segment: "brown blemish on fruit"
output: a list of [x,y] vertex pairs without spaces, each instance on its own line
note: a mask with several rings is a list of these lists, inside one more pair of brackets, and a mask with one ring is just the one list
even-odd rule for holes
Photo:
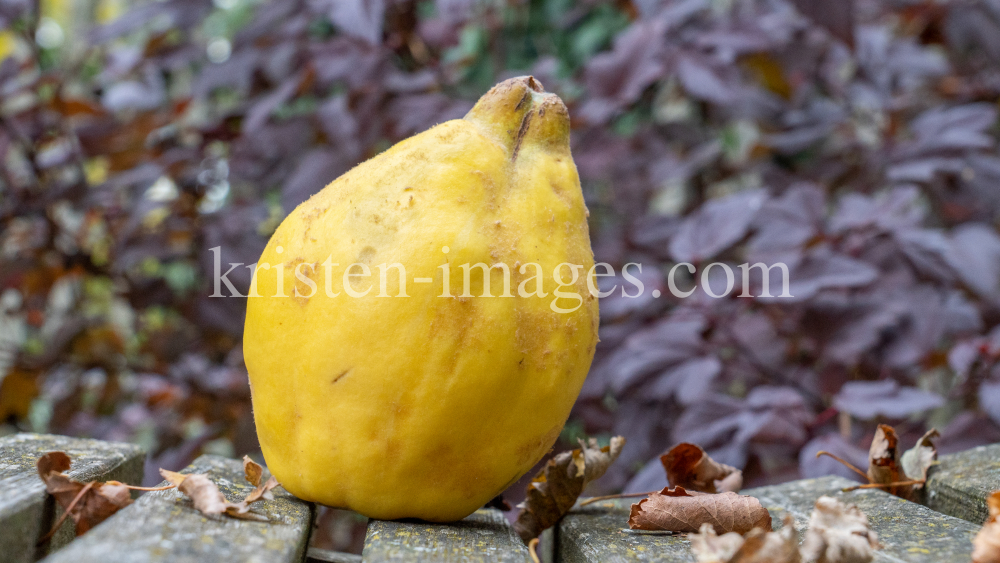
[[336,376],[332,379],[331,384],[335,384],[336,383],[351,372],[354,368],[348,368]]
[[525,103],[530,101],[531,97],[530,91],[526,90],[521,98],[515,106],[513,111],[517,112]]
[[307,263],[303,258],[299,257],[289,262],[285,263],[287,273],[291,275],[293,280],[293,288],[290,296],[301,306],[304,307],[308,304],[310,298],[315,295],[316,291],[308,285],[296,275],[296,270],[300,264],[307,264],[298,271],[316,284],[316,278],[318,263]]
[[363,264],[369,265],[377,252],[375,248],[371,246],[366,246],[362,248],[358,255],[358,262]]
[[511,161],[516,161],[520,148],[522,142],[529,128],[531,120],[535,112],[528,111],[530,112],[525,113],[515,139],[512,152]]

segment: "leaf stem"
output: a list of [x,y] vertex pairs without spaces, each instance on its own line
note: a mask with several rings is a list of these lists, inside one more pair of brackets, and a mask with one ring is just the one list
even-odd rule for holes
[[649,492],[636,493],[620,494],[592,497],[581,502],[579,506],[583,506],[595,502],[606,500],[624,498],[634,498],[643,496],[647,496],[651,494],[661,492],[659,491],[647,491]]
[[41,545],[50,540],[66,519],[82,498],[93,486],[95,482],[88,482],[80,490],[69,505],[65,508],[63,513],[53,526],[51,530],[41,539],[38,541],[37,545]]
[[536,537],[529,541],[528,547],[529,549],[529,553],[533,562],[534,563],[541,563],[539,556],[537,554],[536,550],[539,543],[539,538]]
[[143,491],[158,491],[169,490],[177,487],[173,484],[172,484],[161,487],[149,487],[133,486],[125,484],[121,484],[130,490]]
[[844,492],[849,492],[854,490],[863,489],[882,488],[920,484],[924,484],[927,480],[923,479],[919,479],[917,480],[911,480],[886,483],[871,483],[854,486],[841,489]]
[[860,475],[866,480],[870,482],[871,481],[867,474],[849,462],[825,450],[820,450],[816,455],[817,458],[823,455],[829,456]]

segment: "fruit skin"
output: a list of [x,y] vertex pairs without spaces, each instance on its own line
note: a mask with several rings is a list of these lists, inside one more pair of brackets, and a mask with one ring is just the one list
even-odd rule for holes
[[[588,290],[587,275],[593,264],[585,206],[569,145],[569,118],[564,104],[529,76],[504,81],[484,96],[464,119],[446,122],[404,141],[349,171],[293,211],[277,229],[261,256],[255,282],[259,296],[248,299],[244,346],[258,435],[268,467],[287,490],[305,500],[352,509],[372,518],[453,521],[469,515],[522,476],[549,450],[561,431],[590,367],[597,340],[598,303]],[[582,265],[577,281],[561,290],[581,297],[582,305],[570,314],[553,311],[554,268],[562,262]],[[463,264],[508,264],[513,297],[499,297],[504,290],[500,269],[491,271],[491,298],[481,297],[483,276],[472,268],[471,297],[463,297]],[[345,268],[355,262],[369,264],[372,276],[349,280],[356,292],[372,287],[365,297],[349,297],[342,283]],[[399,271],[386,268],[386,297],[380,297],[379,264],[403,263],[408,297],[399,297]],[[531,265],[522,276],[519,266],[531,262],[542,265],[544,298],[517,293],[522,280],[528,293],[536,288]],[[451,297],[441,297],[445,263],[449,264]],[[560,298],[556,305],[569,310],[578,304],[573,298]],[[329,267],[331,290],[340,296],[325,295]],[[414,283],[418,277],[433,277],[434,283]],[[562,267],[562,281],[570,280],[570,268]],[[318,287],[312,295],[306,278]]]

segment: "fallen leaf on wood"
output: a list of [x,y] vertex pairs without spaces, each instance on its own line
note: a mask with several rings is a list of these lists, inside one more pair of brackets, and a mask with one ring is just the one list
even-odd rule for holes
[[[53,495],[64,511],[64,519],[68,515],[75,523],[75,535],[81,535],[132,502],[129,489],[126,485],[116,481],[82,483],[71,478],[63,473],[71,467],[71,459],[66,453],[59,451],[46,453],[37,460],[36,465],[39,476],[44,483],[48,492]],[[53,532],[62,524],[62,517],[53,528]]]
[[710,524],[702,524],[700,532],[689,536],[692,550],[697,557],[698,563],[801,563],[797,532],[794,526],[794,518],[786,515],[783,528],[776,532],[766,532],[759,528],[752,530],[744,537],[734,531],[718,536]]
[[618,456],[626,440],[619,436],[611,439],[610,445],[602,448],[598,446],[596,440],[592,439],[587,443],[580,441],[581,448],[556,454],[534,478],[527,488],[526,500],[517,506],[520,510],[514,528],[525,542],[540,535],[542,531],[554,525],[575,503],[587,484],[603,475]]
[[869,529],[866,515],[854,505],[847,505],[832,497],[822,496],[816,501],[801,549],[802,559],[810,563],[866,563],[872,560],[874,550],[878,548],[877,534]]
[[701,527],[699,533],[691,534],[689,538],[691,549],[697,558],[697,563],[728,563],[744,543],[744,539],[741,534],[734,532],[729,532],[721,535],[717,535],[713,526],[705,522]]
[[243,460],[244,465],[245,479],[255,487],[242,502],[236,503],[229,502],[220,491],[217,485],[208,478],[207,474],[186,474],[160,469],[161,476],[169,482],[177,486],[178,490],[190,498],[195,508],[204,514],[209,515],[225,514],[236,518],[266,521],[266,517],[250,512],[250,504],[262,499],[272,500],[273,496],[271,490],[279,484],[273,475],[262,485],[263,468],[245,456]]
[[697,532],[704,523],[711,524],[717,533],[735,532],[746,533],[755,528],[760,528],[765,531],[771,531],[771,519],[767,510],[763,508],[758,499],[729,492],[713,494],[695,492],[689,493],[682,486],[672,489],[666,488],[632,505],[628,523],[631,529],[652,530],[661,530],[681,532]]
[[973,540],[973,550],[972,557],[973,563],[1000,563],[1000,491],[994,491],[987,499],[989,517]]
[[231,508],[238,506],[227,501],[218,488],[205,474],[183,474],[161,469],[160,474],[168,481],[176,486],[180,492],[191,498],[195,508],[206,515],[215,515],[225,513]]
[[263,485],[261,481],[263,474],[263,468],[258,464],[252,461],[247,455],[243,459],[245,475],[245,479],[252,484],[256,488],[245,499],[243,502],[247,506],[252,503],[262,499],[269,500],[273,500],[273,495],[270,491],[278,485],[276,478],[272,475]]
[[[867,474],[871,483],[887,484],[901,481],[902,474],[899,463],[898,439],[893,428],[888,425],[880,424],[870,446],[869,455],[869,465]],[[895,488],[891,488],[890,492],[895,493]]]
[[798,540],[798,535],[792,516],[785,516],[782,529],[776,532],[766,532],[758,528],[747,534],[743,544],[728,563],[800,563],[801,559]]
[[246,480],[254,486],[258,487],[263,476],[263,467],[252,460],[252,459],[245,455],[242,460]]
[[927,472],[938,456],[932,439],[940,434],[934,429],[930,430],[919,440],[915,446],[900,456],[898,439],[893,428],[888,425],[880,424],[873,439],[869,453],[869,466],[867,475],[871,483],[882,485],[884,489],[891,494],[911,500],[917,500],[918,493],[923,487]]
[[660,460],[666,471],[668,481],[671,487],[683,487],[688,490],[711,493],[731,491],[736,492],[742,488],[743,479],[742,472],[734,467],[714,461],[701,447],[690,443],[682,443],[675,446],[665,454],[661,456]]
[[[901,456],[900,462],[904,473],[909,480],[926,480],[928,471],[931,466],[937,458],[937,451],[932,439],[940,436],[939,432],[935,429],[931,429],[921,437],[915,445]],[[913,489],[919,489],[923,487],[923,483],[913,485]]]

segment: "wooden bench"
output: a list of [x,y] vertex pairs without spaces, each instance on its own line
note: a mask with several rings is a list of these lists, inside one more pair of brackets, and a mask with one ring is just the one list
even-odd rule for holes
[[[927,563],[969,563],[971,552],[971,541],[979,526],[963,520],[936,512],[924,506],[892,496],[882,491],[871,489],[842,493],[841,489],[856,483],[839,477],[802,480],[779,485],[746,490],[740,493],[757,497],[772,516],[772,524],[779,529],[786,513],[793,516],[800,535],[805,530],[816,499],[823,495],[833,496],[857,506],[867,514],[871,528],[876,532],[883,547],[876,554],[875,561]],[[671,563],[695,561],[686,537],[664,533],[631,531],[626,525],[632,500],[621,499],[595,503],[573,510],[562,520],[555,538],[555,559],[565,563],[618,562],[633,561]]]
[[[278,488],[274,500],[254,504],[254,510],[268,517],[268,523],[205,516],[195,510],[187,498],[174,490],[145,493],[138,500],[86,534],[72,541],[72,522],[61,528],[44,563],[193,562],[318,563],[372,563],[409,561],[529,563],[529,553],[501,512],[485,508],[455,524],[436,524],[418,521],[370,521],[362,556],[307,548],[315,508]],[[759,498],[778,527],[784,514],[792,514],[800,531],[804,530],[815,499],[826,493],[857,505],[866,513],[883,546],[875,561],[936,562],[969,561],[971,540],[985,516],[984,494],[1000,488],[1000,444],[944,457],[932,471],[927,488],[927,507],[906,501],[877,490],[839,491],[853,483],[837,477],[798,481],[743,491]],[[59,515],[36,474],[34,462],[46,451],[67,450],[74,462],[70,473],[79,480],[112,479],[135,483],[141,478],[142,450],[134,446],[60,437],[23,434],[0,439],[0,545],[3,561],[32,562],[44,555],[33,547]],[[694,562],[686,538],[665,533],[630,531],[626,525],[631,499],[596,502],[571,511],[556,528],[546,532],[542,541],[543,560],[559,563],[646,561],[653,562]],[[183,472],[206,472],[230,501],[238,501],[250,490],[239,461],[203,455]]]
[[987,518],[986,496],[996,490],[1000,490],[1000,444],[974,448],[960,453],[940,457],[936,465],[932,467],[928,477],[927,491],[925,501],[927,506],[939,512],[967,520],[976,524],[982,524]]
[[[144,493],[136,502],[120,511],[107,521],[44,560],[48,563],[120,563],[133,562],[196,563],[200,562],[269,563],[301,561],[304,557],[314,514],[314,505],[299,500],[283,490],[275,490],[275,499],[254,504],[254,511],[267,517],[268,522],[206,516],[195,509],[184,495],[175,489]],[[204,455],[195,460],[183,473],[206,473],[229,501],[239,502],[254,488],[245,481],[242,462],[211,455]]]
[[481,509],[460,522],[452,524],[437,524],[418,521],[405,522],[373,520],[369,523],[362,555],[364,563],[388,563],[424,560],[448,561],[474,563],[531,563],[528,549],[510,525],[503,513],[495,509]]
[[68,475],[80,481],[101,480],[115,480],[136,484],[142,479],[145,454],[142,448],[131,444],[113,443],[59,436],[28,434],[15,434],[0,438],[0,551],[3,561],[14,563],[30,563],[51,549],[56,549],[74,539],[74,523],[68,519],[47,545],[36,549],[36,544],[47,534],[62,512],[46,491],[43,482],[39,479],[35,464],[42,454],[52,451],[66,451],[74,461]]

